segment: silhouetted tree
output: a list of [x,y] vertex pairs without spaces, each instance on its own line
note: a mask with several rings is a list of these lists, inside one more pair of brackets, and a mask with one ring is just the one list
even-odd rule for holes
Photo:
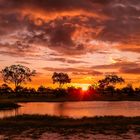
[[35,94],[36,93],[36,89],[34,88],[28,88],[28,93],[30,93],[33,94],[31,93]]
[[75,91],[73,90],[77,89],[73,86],[71,86],[67,88],[68,93],[71,93]]
[[106,75],[104,79],[98,81],[99,85],[98,91],[102,93],[104,93],[108,92],[112,93],[112,96],[114,92],[115,94],[115,89],[114,85],[118,83],[122,83],[125,82],[123,78],[113,74],[114,75]]
[[134,94],[134,90],[131,84],[128,84],[126,87],[122,88],[122,92],[125,94],[127,94],[129,96],[133,96]]
[[124,81],[125,80],[121,77],[116,76],[118,75],[106,75],[104,79],[97,81],[99,82],[99,86],[103,88],[109,86],[110,85],[114,85],[118,83],[123,83]]
[[106,87],[105,90],[107,93],[111,93],[113,95],[115,92],[115,87],[111,85],[110,85]]
[[15,93],[21,93],[19,94],[24,93],[25,93],[26,90],[27,92],[27,88],[25,88],[21,86],[16,86],[15,91]]
[[135,91],[136,95],[140,95],[140,88],[135,88]]
[[36,91],[34,88],[30,88],[19,86],[17,86],[14,91],[15,91],[15,95],[19,97],[23,96],[24,97],[28,97],[33,95],[37,92]]
[[55,88],[57,89],[54,89],[54,93],[55,97],[58,97],[56,98],[60,97],[64,97],[68,96],[68,93],[66,89],[59,88]]
[[41,87],[38,87],[37,92],[40,93],[46,93],[47,92],[47,88],[43,86],[39,86]]
[[2,75],[4,82],[11,83],[9,82],[14,83],[15,87],[16,89],[16,87],[21,85],[22,83],[26,83],[27,81],[31,81],[31,77],[35,75],[36,72],[34,70],[32,71],[27,67],[20,65],[12,65],[8,67],[5,67],[2,71]]
[[58,83],[59,83],[59,88],[62,88],[63,85],[71,82],[71,80],[68,75],[67,73],[60,73],[54,72],[53,77],[52,75],[53,84]]
[[13,91],[11,87],[10,87],[6,84],[2,84],[2,86],[0,88],[0,93],[12,93]]

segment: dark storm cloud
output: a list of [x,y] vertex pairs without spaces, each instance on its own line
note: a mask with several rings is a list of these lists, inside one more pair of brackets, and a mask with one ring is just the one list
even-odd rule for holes
[[[29,52],[34,52],[33,44],[38,45],[42,45],[63,54],[70,55],[76,55],[85,54],[89,52],[92,53],[97,50],[94,44],[89,49],[89,43],[91,39],[106,41],[121,43],[124,45],[118,45],[117,48],[122,51],[127,51],[140,52],[139,48],[140,44],[139,35],[140,37],[140,27],[139,29],[140,21],[140,0],[127,1],[129,0],[113,0],[115,1],[107,0],[67,0],[69,1],[63,0],[27,0],[29,1],[23,0],[18,1],[16,0],[0,0],[0,36],[2,36],[0,40],[0,46],[5,46],[5,50],[10,48],[11,51],[9,53],[6,51],[0,49],[1,53],[9,54],[11,52],[11,55],[20,56],[19,49],[17,49],[16,42],[21,42],[20,46],[24,46],[22,54],[26,55],[26,51]],[[83,31],[76,36],[83,35],[83,38],[75,40],[73,36],[78,31]],[[50,19],[46,19],[43,17],[48,17],[52,14],[51,16],[55,15],[57,12],[57,17]],[[74,15],[78,9],[82,13],[79,15]],[[12,43],[7,45],[7,42],[11,42],[12,39]],[[132,44],[133,47],[128,47],[128,43],[131,46]],[[64,12],[65,16],[60,15]],[[38,17],[39,12],[42,16]],[[80,42],[84,38],[84,42]]]
[[98,4],[104,5],[108,4],[112,2],[111,0],[90,0],[93,4],[97,3]]
[[87,64],[88,62],[80,60],[70,59],[62,57],[55,57],[51,58],[51,57],[46,59],[49,61],[58,61],[63,63],[76,64],[82,63]]
[[65,24],[67,25],[63,24],[65,25],[57,25],[57,26],[53,28],[53,27],[49,30],[51,30],[50,33],[50,42],[51,42],[53,46],[59,46],[64,45],[73,46],[74,44],[71,38],[72,35],[75,30],[75,26],[74,28],[72,24]]
[[[32,44],[40,45],[40,44],[50,48],[50,49],[55,50],[63,54],[71,55],[84,54],[90,51],[95,49],[88,49],[84,44],[80,43],[75,43],[72,39],[73,34],[74,34],[77,29],[76,25],[74,24],[80,24],[80,21],[81,17],[78,17],[71,20],[70,18],[62,18],[47,22],[46,23],[43,19],[41,25],[37,25],[31,20],[30,20],[28,16],[26,16],[23,21],[20,27],[21,30],[24,26],[22,26],[23,22],[26,26],[26,30],[24,34],[24,29],[21,33],[19,29],[18,27],[16,31],[19,31],[15,36],[16,39],[15,46],[16,47],[17,42],[20,42],[19,46],[24,46],[23,48],[31,48]],[[81,22],[81,24],[85,24],[85,21]],[[8,44],[5,44],[5,48],[6,46]],[[14,26],[17,27],[17,24]],[[94,26],[96,25],[91,25]],[[77,21],[78,19],[78,23]]]
[[140,1],[137,6],[137,4],[136,1],[127,2],[125,1],[120,1],[120,3],[113,3],[103,10],[105,11],[105,12],[111,19],[105,22],[105,24],[104,28],[100,34],[99,33],[99,38],[105,40],[115,41],[119,42],[130,43],[135,44],[136,43],[140,45],[139,37],[140,35],[140,27],[139,29],[140,21],[139,17],[140,15]]
[[119,72],[121,73],[132,74],[138,74],[139,76],[140,72],[140,64],[139,67],[134,68],[136,67],[132,68],[121,68]]
[[17,64],[23,64],[27,65],[31,64],[31,63],[24,61],[16,61]]
[[92,68],[99,70],[100,69],[107,69],[105,70],[109,69],[107,70],[111,69],[115,69],[119,71],[119,73],[130,74],[140,74],[140,63],[138,62],[132,62],[124,60],[118,59],[114,60],[117,61],[115,63],[106,65],[101,65],[93,66]]
[[16,57],[27,57],[25,56],[35,57],[39,56],[39,54],[35,54],[33,53],[37,53],[39,49],[37,48],[39,47],[31,46],[30,46],[26,44],[18,42],[16,42],[12,44],[5,43],[7,44],[0,44],[0,54],[5,55]]
[[92,8],[92,7],[88,1],[84,0],[67,0],[69,1],[63,0],[38,0],[40,1],[36,0],[19,0],[21,1],[13,0],[4,0],[0,1],[1,2],[0,7],[2,9],[14,9],[18,10],[18,8],[27,8],[25,7],[33,8],[37,8],[42,9],[46,11],[59,11],[57,10],[62,11],[67,10],[80,9],[84,9],[91,10]]
[[119,61],[117,62],[116,62],[112,64],[105,65],[101,65],[93,66],[93,68],[98,69],[114,69],[124,67],[138,67],[139,65],[139,63],[131,62],[123,61]]
[[84,75],[95,75],[93,76],[98,75],[102,75],[103,73],[99,71],[93,70],[89,68],[58,68],[46,67],[42,69],[44,70],[54,72],[54,71],[61,72],[65,72],[72,73],[74,75],[81,75],[79,74]]
[[[127,44],[123,44],[123,46],[118,46],[118,49],[125,52],[125,51],[130,51],[130,52],[140,53],[140,44],[134,45],[135,43],[133,44],[129,44],[127,48]],[[125,47],[124,45],[126,45]]]
[[90,72],[72,72],[73,75],[89,75],[94,76],[103,75],[103,73],[95,70],[91,70]]
[[20,17],[20,14],[16,13],[12,13],[12,12],[8,14],[6,13],[0,13],[0,36],[12,33],[20,28],[21,30],[24,25],[25,27],[25,21],[24,23],[21,21],[17,19]]

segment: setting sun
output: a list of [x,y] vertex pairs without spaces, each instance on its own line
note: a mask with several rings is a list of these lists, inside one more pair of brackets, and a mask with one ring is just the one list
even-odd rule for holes
[[85,86],[83,87],[82,88],[83,91],[87,91],[88,89],[89,88]]
[[87,91],[89,87],[89,85],[87,84],[83,84],[81,87],[83,91]]

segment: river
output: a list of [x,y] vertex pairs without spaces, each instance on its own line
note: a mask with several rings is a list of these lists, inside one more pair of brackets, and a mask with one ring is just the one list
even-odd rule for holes
[[138,101],[107,101],[82,101],[78,102],[37,102],[21,103],[17,103],[22,106],[17,109],[12,110],[8,110],[0,111],[0,118],[2,118],[19,115],[26,114],[32,114],[47,115],[64,116],[76,118],[86,117],[103,116],[128,116],[126,117],[140,116],[140,102]]

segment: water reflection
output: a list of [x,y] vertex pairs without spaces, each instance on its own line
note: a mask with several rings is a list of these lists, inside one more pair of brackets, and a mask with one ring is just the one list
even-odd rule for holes
[[55,111],[54,113],[55,113],[59,116],[65,116],[65,111],[67,107],[66,108],[66,103],[65,102],[61,102],[63,103],[59,103],[56,107],[55,105],[55,109],[54,107]]
[[18,115],[19,113],[18,114],[18,109],[14,109],[12,110],[4,110],[0,111],[0,118],[9,117]]
[[102,116],[109,115],[116,116],[120,115],[127,116],[140,116],[140,102],[131,101],[115,102],[111,102],[97,101],[99,102],[94,101],[92,102],[68,102],[52,103],[40,102],[34,103],[36,102],[26,103],[19,103],[22,107],[19,108],[15,110],[10,110],[0,111],[0,118],[19,115],[24,114],[39,114],[44,115],[49,114],[47,115],[66,116],[71,117],[78,118],[86,116],[88,117],[97,116]]

